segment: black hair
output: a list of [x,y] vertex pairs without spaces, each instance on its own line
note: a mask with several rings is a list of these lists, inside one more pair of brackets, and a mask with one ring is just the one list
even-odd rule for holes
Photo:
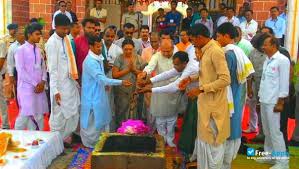
[[57,14],[54,19],[56,27],[57,26],[69,26],[71,22],[70,22],[69,18],[65,15],[61,13],[59,14]]
[[276,9],[278,12],[279,10],[280,9],[276,6],[274,6],[270,8],[270,11],[274,9]]
[[72,28],[77,25],[78,25],[78,22],[72,22],[70,25],[71,29]]
[[89,45],[93,45],[96,43],[94,42],[98,42],[101,43],[102,41],[102,39],[98,36],[88,36],[88,43]]
[[172,0],[170,4],[176,4],[177,6],[178,2],[176,0]]
[[58,2],[59,7],[61,4],[61,3],[65,3],[65,4],[67,3],[63,0],[62,0]]
[[135,26],[131,23],[125,23],[123,27],[126,28],[131,29],[131,28],[135,29]]
[[274,32],[272,28],[265,26],[261,28],[261,30],[264,29],[268,29],[270,34],[273,35],[274,35]]
[[51,36],[55,33],[55,29],[51,29],[49,32],[49,36]]
[[232,23],[228,22],[227,22],[225,23],[224,23],[217,28],[216,32],[223,35],[227,34],[229,35],[231,39],[233,39],[237,37],[237,31],[235,27],[234,27]]
[[251,41],[252,46],[256,49],[261,52],[263,52],[262,49],[263,43],[264,42],[259,39],[261,39],[261,35],[264,33],[258,33],[251,39],[250,43]]
[[248,9],[244,11],[246,12],[244,13],[249,12],[252,14],[253,14],[253,10],[249,9]]
[[198,23],[191,27],[188,34],[192,36],[199,36],[199,35],[203,36],[207,38],[210,38],[210,32],[208,28],[204,25],[200,23]]
[[208,14],[208,9],[206,8],[202,8],[201,10],[200,8],[200,14],[202,11],[206,11]]
[[36,18],[32,18],[28,21],[31,23],[37,23],[38,21],[38,19]]
[[163,8],[159,8],[158,11],[164,11],[164,9]]
[[173,59],[174,61],[177,57],[181,62],[185,63],[188,63],[189,61],[188,53],[187,53],[183,51],[179,51],[177,52],[173,55]]
[[191,11],[194,10],[190,7],[189,7],[185,10],[187,11]]
[[94,19],[92,18],[84,18],[81,23],[84,28],[88,22],[94,24],[96,23]]
[[95,22],[95,26],[100,26],[100,22]]
[[162,35],[170,36],[171,39],[173,39],[172,34],[171,36],[170,32],[165,29],[160,32],[160,37],[162,37]]
[[225,9],[227,7],[225,3],[220,3],[219,6],[223,6]]
[[140,31],[143,29],[145,29],[149,31],[149,26],[147,25],[142,25],[141,24]]
[[235,9],[232,7],[227,7],[227,10],[233,10],[231,11],[235,12]]
[[129,44],[133,46],[134,48],[135,46],[134,41],[131,39],[127,38],[123,40],[125,41],[122,42],[122,47],[124,47],[124,46]]
[[38,31],[41,33],[43,28],[40,24],[36,23],[32,23],[30,24],[26,27],[26,28],[24,32],[25,36],[25,37],[28,41],[29,36],[27,35],[32,34],[35,32]]
[[103,32],[105,34],[108,30],[112,30],[116,35],[116,30],[113,28],[109,26],[105,28]]
[[264,43],[266,39],[271,38],[270,41],[271,45],[274,45],[278,50],[280,46],[280,44],[279,40],[272,35],[268,33],[265,33],[261,34],[261,35],[259,39],[260,42],[261,40],[262,44]]
[[198,6],[201,5],[205,8],[206,8],[206,4],[204,2],[200,2]]
[[113,29],[116,33],[117,30],[117,27],[114,25],[109,25],[107,28]]
[[124,37],[124,34],[122,30],[118,30],[117,33],[118,38],[120,39]]

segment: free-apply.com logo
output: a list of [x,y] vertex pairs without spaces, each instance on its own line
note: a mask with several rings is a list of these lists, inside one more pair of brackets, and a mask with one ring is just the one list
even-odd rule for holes
[[287,152],[282,152],[274,151],[270,152],[257,150],[253,148],[247,148],[247,159],[289,159],[289,153]]

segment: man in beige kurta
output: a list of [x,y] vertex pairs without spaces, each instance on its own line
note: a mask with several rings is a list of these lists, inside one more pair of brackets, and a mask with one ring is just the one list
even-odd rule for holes
[[197,49],[197,59],[200,60],[200,70],[198,75],[193,77],[189,77],[183,80],[180,84],[181,89],[192,81],[199,80],[199,88],[193,88],[188,93],[189,98],[198,96],[198,118],[197,141],[196,147],[197,149],[197,154],[198,168],[200,165],[200,169],[221,169],[224,153],[224,144],[226,140],[230,135],[230,116],[228,106],[227,93],[226,88],[230,83],[230,76],[224,52],[217,42],[209,38],[210,34],[208,28],[202,24],[196,24],[191,29],[192,42]]

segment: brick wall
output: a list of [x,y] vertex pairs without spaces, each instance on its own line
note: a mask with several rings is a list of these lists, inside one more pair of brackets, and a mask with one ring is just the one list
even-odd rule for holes
[[15,23],[20,24],[18,25],[23,25],[23,26],[27,24],[29,20],[29,0],[12,0],[12,22]]

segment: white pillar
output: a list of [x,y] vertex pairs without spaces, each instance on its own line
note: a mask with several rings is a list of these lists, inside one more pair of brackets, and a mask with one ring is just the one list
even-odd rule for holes
[[288,0],[288,4],[287,23],[287,28],[285,40],[285,45],[286,49],[289,51],[292,60],[297,61],[298,44],[299,32],[299,0]]

